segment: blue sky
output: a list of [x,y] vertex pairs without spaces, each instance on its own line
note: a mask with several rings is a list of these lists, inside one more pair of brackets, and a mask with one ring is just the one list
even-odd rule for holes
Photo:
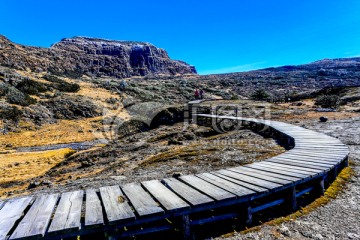
[[135,1],[121,0],[84,1],[68,0],[1,0],[0,33],[15,42],[27,45],[47,47],[65,37],[85,36],[119,40],[133,40],[150,42],[157,46],[167,50],[171,58],[183,60],[195,66],[200,74],[233,72],[249,70],[273,66],[288,65],[305,63],[325,58],[331,58],[360,56],[360,0],[354,0],[249,0],[225,0],[221,1],[205,0],[192,1],[188,0],[181,1],[139,0]]

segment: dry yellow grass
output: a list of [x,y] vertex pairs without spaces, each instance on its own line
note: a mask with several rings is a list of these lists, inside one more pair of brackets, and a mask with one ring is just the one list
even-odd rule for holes
[[71,149],[65,148],[67,149],[52,150],[48,151],[36,152],[29,153],[29,152],[5,154],[0,156],[0,183],[3,183],[17,181],[22,181],[36,177],[41,176],[45,173],[51,168],[62,161],[68,156],[74,153],[75,151]]
[[13,148],[17,147],[34,146],[47,145],[54,144],[78,142],[93,140],[97,137],[93,134],[93,130],[98,128],[102,128],[102,117],[98,117],[94,118],[79,120],[60,120],[55,124],[46,124],[36,129],[30,126],[24,126],[28,123],[22,123],[24,128],[28,128],[30,130],[24,130],[20,132],[13,132],[6,135],[2,135],[0,138],[0,150],[4,148],[6,145],[11,144]]
[[[80,91],[75,93],[66,93],[70,95],[82,96],[90,100],[100,108],[104,110],[101,117],[78,120],[60,120],[55,124],[46,124],[40,127],[36,126],[32,123],[20,122],[21,127],[19,131],[0,136],[0,152],[4,152],[4,150],[9,150],[9,148],[5,149],[5,145],[12,146],[14,148],[19,147],[36,146],[87,141],[99,138],[104,138],[103,134],[96,133],[97,129],[103,130],[102,121],[103,117],[116,116],[125,120],[130,119],[129,115],[120,102],[120,96],[117,94],[103,88],[96,88],[92,83],[66,78],[61,78],[65,81],[72,83],[76,83],[80,85]],[[35,81],[42,83],[49,83],[43,77],[44,73],[34,73],[27,71],[19,71],[16,73],[30,78]],[[118,103],[112,104],[108,104],[107,102],[109,98],[118,99]],[[3,124],[0,119],[0,129]],[[33,97],[39,100],[38,96],[31,96]]]

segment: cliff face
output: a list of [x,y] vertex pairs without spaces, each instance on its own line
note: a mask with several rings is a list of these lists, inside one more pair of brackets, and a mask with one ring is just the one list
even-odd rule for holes
[[177,74],[196,74],[196,68],[184,62],[170,59],[166,51],[149,43],[141,42],[119,41],[113,41],[93,38],[79,37],[64,39],[48,48],[41,48],[24,46],[13,43],[0,34],[0,65],[21,69],[28,69],[39,72],[46,71],[58,74],[79,75],[85,74],[90,76],[95,75],[103,75],[121,78],[135,76],[142,76],[154,74],[176,75]]

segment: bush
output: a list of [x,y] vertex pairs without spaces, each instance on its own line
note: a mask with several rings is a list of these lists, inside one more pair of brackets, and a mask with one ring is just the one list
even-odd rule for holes
[[319,105],[324,108],[338,108],[341,102],[341,100],[339,96],[337,95],[322,95],[318,97],[317,97],[314,104]]
[[26,93],[27,94],[37,95],[40,92],[46,92],[47,90],[47,88],[42,84],[38,82],[34,81],[30,79],[25,79],[16,85],[16,88],[22,92]]
[[12,107],[8,107],[0,108],[0,118],[3,119],[12,120],[10,121],[18,122],[20,119],[22,115],[22,111],[17,108],[18,107],[10,106]]
[[10,87],[8,92],[7,95],[7,100],[9,103],[24,106],[28,106],[37,102],[36,99],[30,97],[28,94],[21,92],[15,88],[14,87]]
[[0,96],[5,97],[6,97],[6,99],[9,103],[23,106],[27,106],[36,103],[36,99],[31,98],[28,94],[22,92],[16,88],[8,84],[4,83],[0,83]]
[[271,96],[263,89],[259,89],[255,91],[251,96],[252,99],[257,100],[262,100],[267,99]]
[[60,91],[65,92],[77,92],[80,90],[80,86],[77,84],[68,83],[65,81],[55,76],[51,75],[45,75],[44,78],[45,79],[55,84],[49,85],[52,87]]

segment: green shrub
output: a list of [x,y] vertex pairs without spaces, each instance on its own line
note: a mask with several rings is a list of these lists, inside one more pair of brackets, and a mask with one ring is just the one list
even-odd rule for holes
[[317,97],[314,104],[319,105],[324,108],[338,108],[341,102],[341,100],[339,96],[337,95],[322,95],[318,97]]
[[77,92],[80,90],[80,86],[77,84],[68,83],[65,81],[53,75],[45,75],[44,78],[45,79],[50,82],[55,83],[50,85],[50,86],[60,91],[65,92]]
[[27,94],[36,95],[40,92],[46,92],[47,90],[46,86],[38,82],[34,81],[30,79],[25,79],[16,85],[16,88],[22,92],[23,92]]
[[6,99],[9,103],[23,106],[27,106],[36,103],[36,99],[31,98],[28,94],[22,92],[16,88],[8,84],[4,83],[0,83],[0,96],[5,97]]
[[18,109],[19,108],[12,106],[8,106],[10,107],[6,107],[0,108],[0,118],[3,119],[11,120],[15,122],[18,122],[20,119],[22,115],[22,111]]
[[251,96],[252,99],[257,100],[262,100],[267,99],[271,96],[263,89],[259,89],[255,91]]
[[6,95],[7,100],[9,103],[24,106],[28,106],[32,104],[36,103],[36,99],[31,98],[28,94],[24,93],[13,87],[9,87],[8,92]]

